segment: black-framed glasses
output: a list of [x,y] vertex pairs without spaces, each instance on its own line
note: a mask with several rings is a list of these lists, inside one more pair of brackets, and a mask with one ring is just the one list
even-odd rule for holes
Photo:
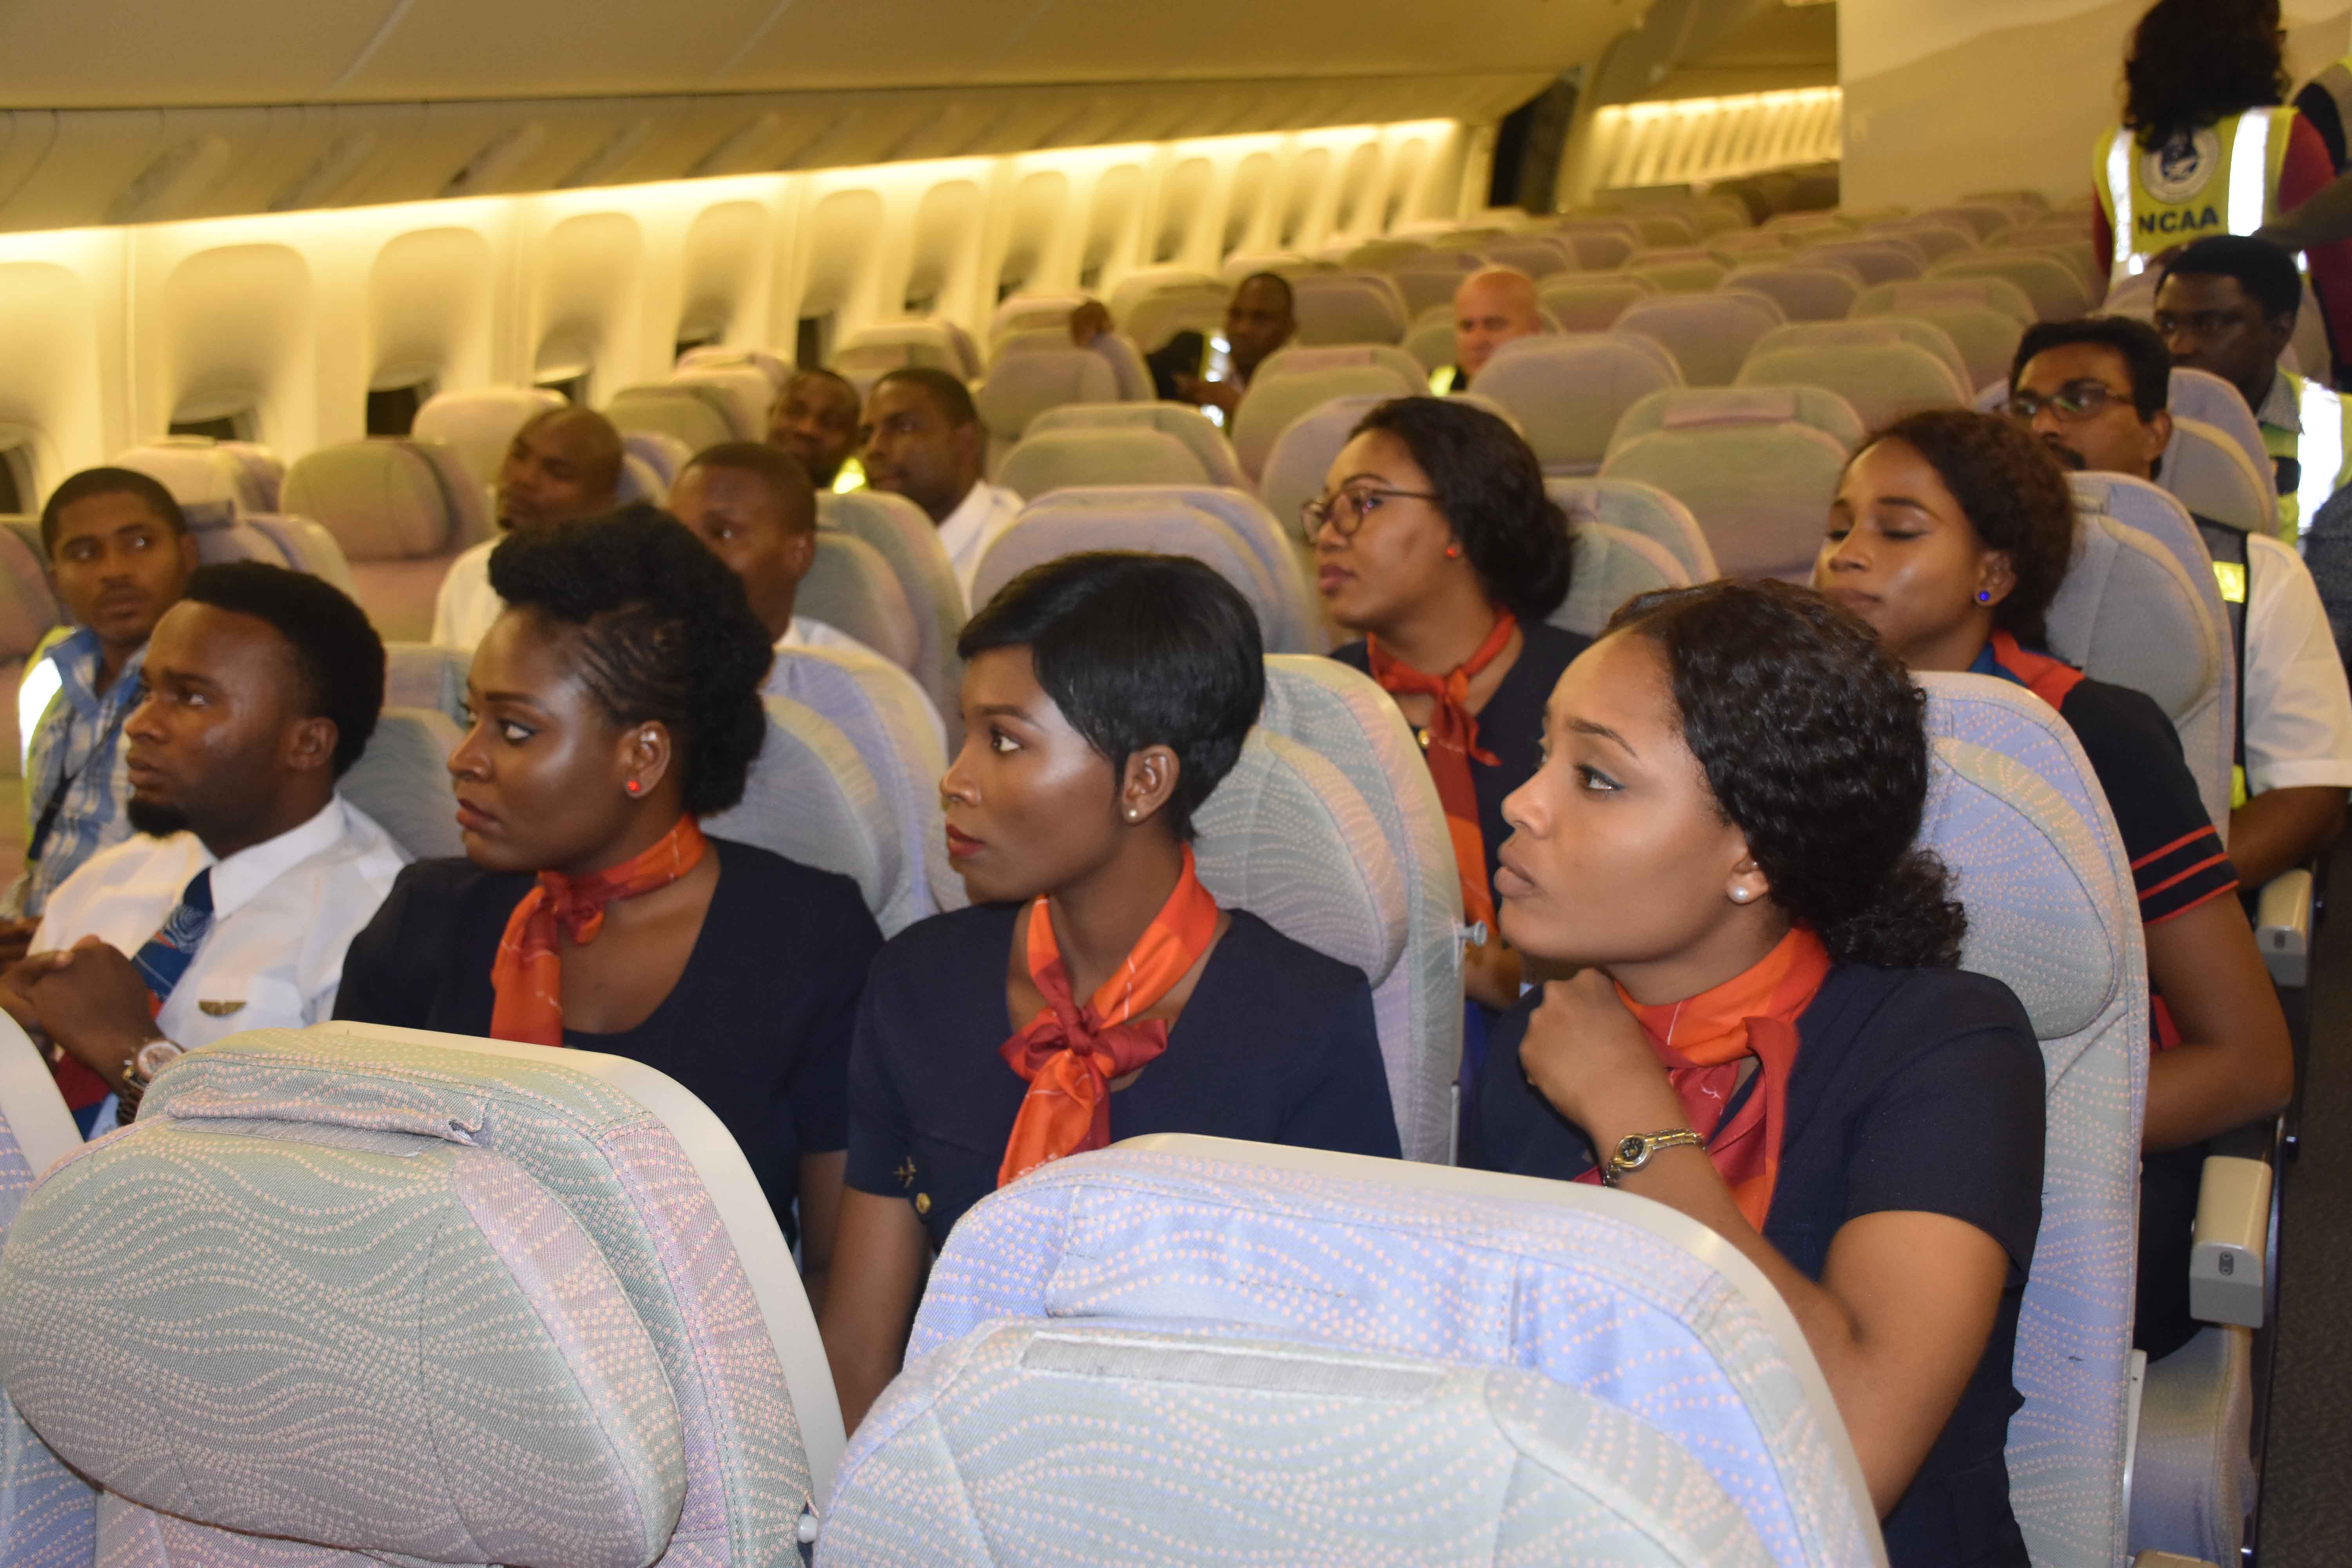
[[2127,396],[2095,380],[2084,379],[2068,383],[2046,399],[2030,392],[2014,392],[2004,406],[2009,416],[2021,423],[2030,423],[2046,406],[2063,421],[2072,423],[2090,418]]
[[1311,543],[1328,523],[1343,540],[1351,537],[1360,530],[1364,520],[1391,499],[1415,499],[1433,502],[1440,499],[1437,495],[1369,485],[1347,486],[1332,496],[1309,499],[1300,505],[1300,519],[1306,539]]

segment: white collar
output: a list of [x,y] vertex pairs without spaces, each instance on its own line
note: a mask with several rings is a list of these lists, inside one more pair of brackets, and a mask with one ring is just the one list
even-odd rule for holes
[[204,863],[213,867],[212,889],[215,919],[228,917],[287,870],[338,842],[351,828],[339,794],[306,822],[263,842],[247,847],[217,862],[197,841]]
[[2275,372],[2271,386],[2256,414],[2259,424],[2273,428],[2300,434],[2302,428],[2301,409],[2293,378],[2283,369]]
[[953,560],[961,560],[964,552],[976,543],[994,509],[996,492],[983,479],[976,481],[953,510],[938,524],[937,533],[943,551]]

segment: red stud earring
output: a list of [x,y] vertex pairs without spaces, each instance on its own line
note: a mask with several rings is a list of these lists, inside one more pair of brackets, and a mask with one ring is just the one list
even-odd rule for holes
[[634,797],[641,795],[645,787],[640,780],[631,779],[625,783],[625,788],[627,794]]
[[1444,555],[1448,559],[1459,559],[1462,552],[1459,544],[1452,544],[1445,548]]

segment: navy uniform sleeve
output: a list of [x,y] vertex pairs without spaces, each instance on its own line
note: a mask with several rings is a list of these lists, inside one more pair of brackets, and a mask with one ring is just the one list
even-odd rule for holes
[[821,977],[811,1037],[799,1055],[784,1091],[793,1112],[800,1152],[804,1155],[843,1150],[848,1142],[847,1079],[866,979],[883,939],[861,899],[845,887],[842,906],[822,923],[834,933],[834,945],[809,969]]
[[884,1196],[904,1196],[906,1188],[897,1173],[910,1157],[912,1145],[908,1113],[891,1074],[883,1005],[887,986],[881,975],[888,965],[877,963],[858,1005],[846,1076],[846,1187]]
[[2085,680],[2068,696],[2062,711],[2086,754],[2117,823],[2132,868],[2144,926],[2158,923],[2236,889],[2237,878],[2189,770],[2176,731],[2155,702],[2138,691]]
[[1401,1146],[1369,988],[1360,978],[1332,1014],[1330,1026],[1317,1055],[1321,1070],[1306,1084],[1282,1121],[1279,1141],[1286,1145],[1391,1158],[1401,1157]]
[[387,897],[365,927],[351,942],[343,962],[333,1012],[338,1020],[410,1027],[429,1027],[426,1013],[437,988],[422,968],[445,953],[451,939],[448,931],[417,929],[423,925],[441,923],[411,919],[418,910],[417,883],[433,864],[425,861],[401,868]]

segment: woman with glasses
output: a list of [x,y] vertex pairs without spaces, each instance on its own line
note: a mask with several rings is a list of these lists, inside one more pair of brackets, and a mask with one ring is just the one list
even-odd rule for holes
[[1461,877],[1465,921],[1485,927],[1485,940],[1465,953],[1465,987],[1472,1000],[1496,1010],[1515,1003],[1520,987],[1519,962],[1496,933],[1492,885],[1504,827],[1501,802],[1538,766],[1544,705],[1555,682],[1590,639],[1546,623],[1570,589],[1571,549],[1565,513],[1548,497],[1534,453],[1502,418],[1459,400],[1413,396],[1384,403],[1368,413],[1328,469],[1325,495],[1302,507],[1302,523],[1318,563],[1317,587],[1333,621],[1361,637],[1333,656],[1369,674],[1393,696],[1419,739],[1445,809]]
[[1982,673],[2025,687],[2056,709],[2076,735],[2110,805],[2137,881],[2157,1036],[2144,1122],[2140,1275],[2135,1340],[2154,1359],[2179,1348],[2194,1331],[2188,1299],[2189,1258],[2204,1141],[2282,1110],[2292,1088],[2292,1058],[2283,1015],[2235,891],[2239,880],[2189,774],[2177,734],[2162,710],[2142,693],[2089,679],[2045,651],[2044,615],[2071,563],[2074,523],[2073,498],[2061,467],[2026,430],[1998,417],[1953,410],[1914,415],[1883,430],[1851,459],[1832,503],[1813,585],[1862,617],[1910,670]]

